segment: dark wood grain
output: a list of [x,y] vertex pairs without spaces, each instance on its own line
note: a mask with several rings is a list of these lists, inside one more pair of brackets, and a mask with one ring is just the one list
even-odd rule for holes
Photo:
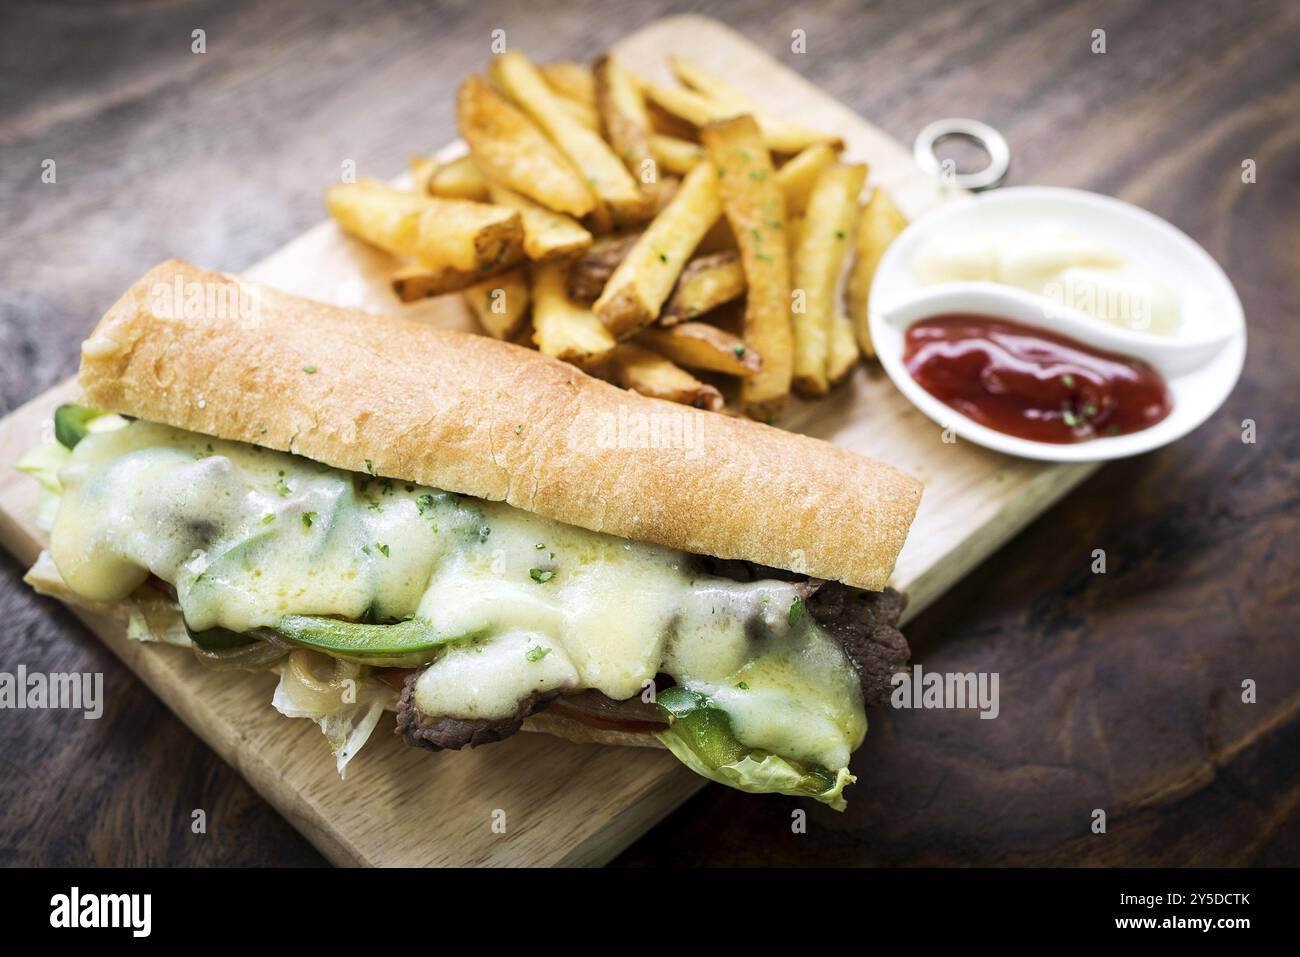
[[[1189,438],[1147,457],[1108,466],[917,619],[909,637],[927,669],[999,671],[1003,714],[994,722],[955,712],[879,712],[853,765],[860,779],[845,815],[810,806],[807,834],[791,833],[791,812],[805,805],[709,788],[622,855],[621,864],[1295,864],[1300,862],[1300,508],[1300,335],[1300,245],[1300,8],[1292,3],[1065,3],[1054,0],[856,5],[847,3],[405,4],[334,1],[319,3],[9,3],[0,8],[0,187],[6,228],[0,240],[0,413],[73,372],[78,340],[119,291],[156,261],[173,254],[228,271],[247,267],[321,218],[320,192],[347,158],[376,176],[398,173],[408,156],[454,138],[450,94],[461,75],[483,65],[492,28],[539,58],[588,58],[607,42],[666,13],[694,9],[717,16],[905,143],[931,118],[969,114],[1002,129],[1016,153],[1010,182],[1073,185],[1110,192],[1148,207],[1191,233],[1227,268],[1245,302],[1251,338],[1244,379],[1223,410]],[[22,864],[313,864],[320,856],[57,605],[31,596],[8,557],[0,560],[0,670],[103,671],[111,705],[99,722],[64,713],[0,712],[0,862]],[[808,54],[789,53],[790,30],[807,30]],[[1091,809],[1107,810],[1108,834],[1089,833]],[[192,809],[207,810],[208,834],[190,834]],[[1259,703],[1239,703],[1244,678],[1258,681]],[[1107,550],[1108,574],[1091,574],[1092,549]],[[207,30],[208,53],[190,53],[192,29]],[[1090,32],[1107,30],[1107,54],[1090,53]],[[58,183],[40,183],[43,159],[57,161]],[[1256,161],[1257,183],[1241,183],[1241,161]],[[1257,442],[1241,442],[1243,419],[1256,422]]]

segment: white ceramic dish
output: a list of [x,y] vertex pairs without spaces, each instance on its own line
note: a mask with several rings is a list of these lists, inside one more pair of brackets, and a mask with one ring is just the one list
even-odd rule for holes
[[[878,267],[869,303],[872,340],[884,369],[899,390],[932,420],[971,442],[1012,455],[1048,461],[1097,461],[1136,455],[1172,442],[1195,429],[1221,406],[1236,383],[1244,361],[1246,338],[1244,314],[1233,286],[1217,263],[1191,238],[1159,217],[1116,199],[1079,190],[1043,187],[1007,188],[938,208],[909,226],[890,246]],[[1000,316],[1063,334],[1096,348],[1125,354],[1148,361],[1168,382],[1174,409],[1161,423],[1140,432],[1070,444],[1045,443],[1014,437],[979,424],[922,390],[902,364],[906,327],[923,318],[953,311]],[[963,282],[921,286],[912,274],[912,260],[919,245],[940,234],[1038,227],[1046,223],[1063,223],[1081,235],[1112,247],[1156,274],[1179,299],[1183,325],[1174,337],[1138,332],[1079,313],[1036,294],[990,282]]]

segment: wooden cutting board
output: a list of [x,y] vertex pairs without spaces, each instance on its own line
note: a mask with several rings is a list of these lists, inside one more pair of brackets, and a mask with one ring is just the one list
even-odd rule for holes
[[[380,728],[340,782],[320,731],[310,721],[285,719],[270,706],[274,677],[210,672],[184,650],[129,642],[115,623],[83,614],[84,620],[143,681],[331,860],[346,865],[580,865],[604,863],[705,783],[664,751],[579,745],[526,733],[476,751],[435,755],[405,746]],[[794,407],[785,425],[890,462],[926,481],[925,496],[894,576],[897,586],[910,592],[912,616],[1086,476],[1095,466],[1055,466],[1009,459],[961,442],[951,444],[891,386],[878,368],[863,368],[828,400]],[[648,25],[616,46],[617,55],[636,72],[668,80],[666,56],[677,53],[723,75],[781,115],[843,135],[847,158],[870,163],[872,181],[884,185],[912,218],[947,198],[943,189],[915,167],[907,150],[718,22],[684,15]],[[247,276],[302,295],[377,312],[402,310],[440,325],[474,328],[457,296],[401,307],[387,287],[390,260],[322,223],[248,271]],[[11,466],[24,451],[48,434],[52,409],[72,391],[70,381],[31,401],[0,422],[0,542],[25,563],[34,560],[45,538],[34,524],[36,484]],[[460,77],[448,77],[443,95],[451,99]]]

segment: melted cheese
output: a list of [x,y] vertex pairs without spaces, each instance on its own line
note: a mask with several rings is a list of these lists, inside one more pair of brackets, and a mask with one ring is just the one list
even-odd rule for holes
[[691,555],[561,524],[505,505],[325,467],[303,458],[136,421],[123,428],[83,438],[60,473],[63,495],[51,538],[51,555],[70,589],[91,600],[125,599],[151,573],[175,586],[183,614],[192,629],[273,627],[287,614],[329,615],[350,619],[393,620],[414,614],[429,620],[439,634],[466,636],[434,659],[416,681],[415,706],[432,717],[499,718],[513,714],[530,694],[596,689],[617,701],[641,694],[661,671],[708,697],[730,716],[736,737],[745,745],[833,768],[843,767],[866,731],[857,677],[837,645],[806,615],[789,622],[799,586],[776,580],[743,583],[701,573]]

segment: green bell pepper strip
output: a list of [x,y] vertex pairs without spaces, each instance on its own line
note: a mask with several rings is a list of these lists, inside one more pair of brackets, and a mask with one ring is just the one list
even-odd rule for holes
[[359,623],[318,616],[290,615],[280,620],[275,630],[293,642],[334,655],[370,664],[426,664],[440,648],[468,637],[460,634],[448,635],[437,632],[427,619],[415,617],[390,624]]
[[683,763],[706,778],[752,793],[780,793],[813,798],[838,810],[847,807],[841,791],[856,779],[844,768],[833,771],[817,766],[811,766],[767,752],[748,748],[736,739],[726,712],[713,706],[705,695],[676,685],[658,694],[657,703],[670,725],[668,730],[656,733],[656,737]]
[[186,624],[185,628],[191,640],[200,648],[209,652],[229,650],[235,648],[243,647],[253,644],[257,639],[249,635],[236,632],[220,627],[216,627],[200,631],[195,631]]
[[102,411],[84,406],[69,403],[58,406],[54,414],[54,434],[58,442],[69,449],[73,449],[88,433],[87,423],[106,414]]

